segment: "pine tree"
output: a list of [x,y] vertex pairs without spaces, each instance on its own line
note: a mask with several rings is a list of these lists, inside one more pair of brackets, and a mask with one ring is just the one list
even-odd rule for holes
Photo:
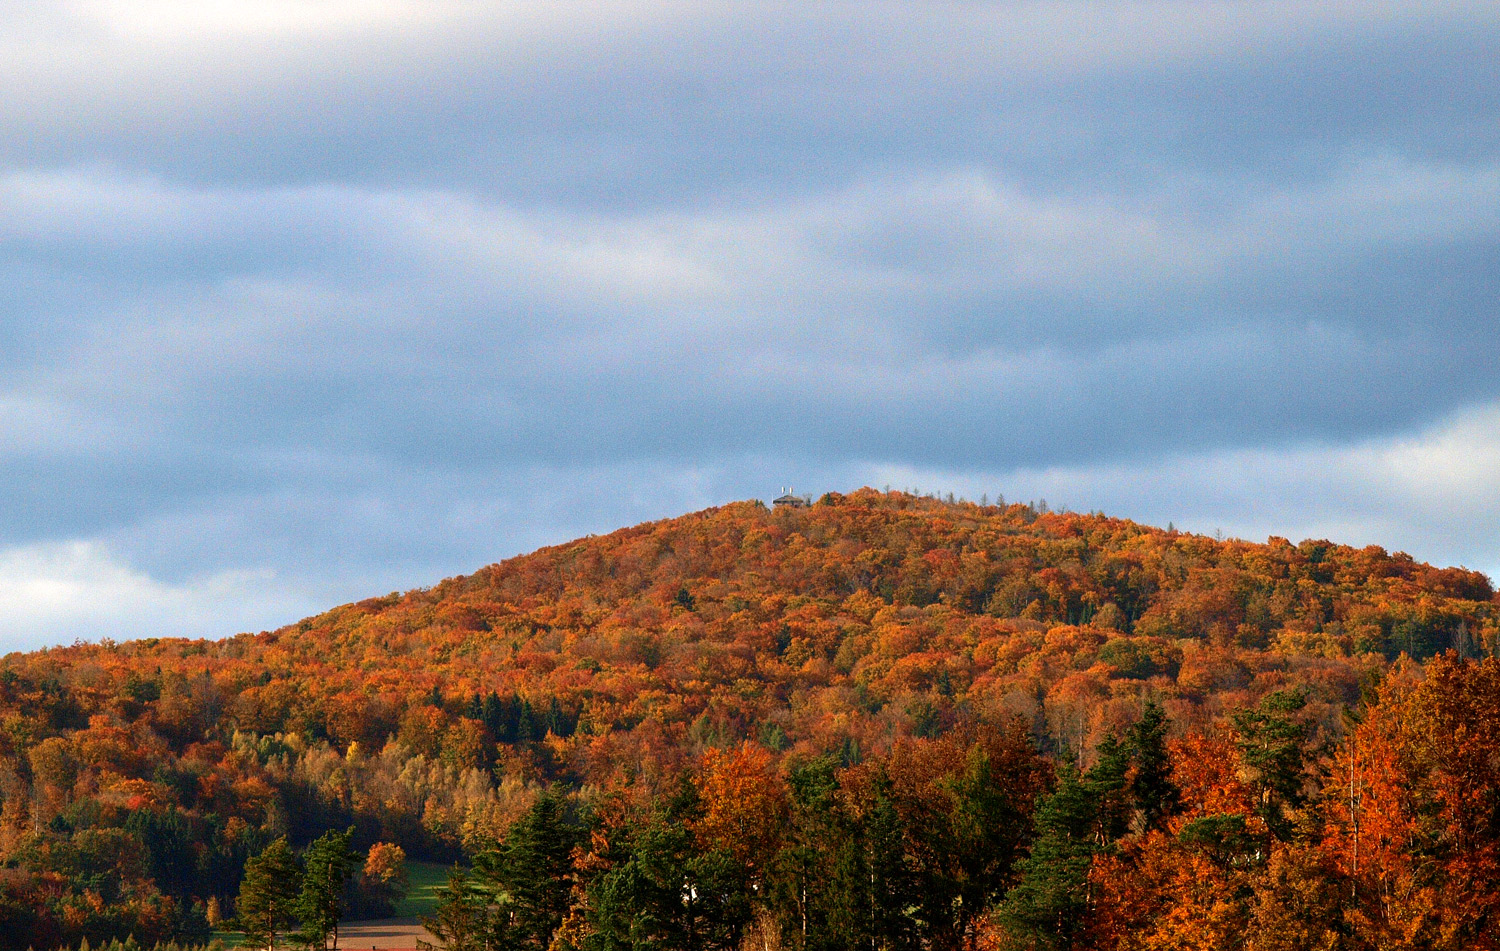
[[522,699],[519,705],[519,711],[517,716],[515,734],[515,743],[527,743],[541,738],[544,734],[534,710],[529,701]]
[[639,826],[629,830],[617,865],[594,881],[589,893],[589,918],[594,930],[591,948],[603,951],[735,951],[751,914],[750,889],[743,865],[722,849],[703,850],[688,827],[698,811],[696,799],[690,792],[680,795]]
[[975,746],[969,753],[963,770],[945,783],[951,802],[941,838],[944,863],[953,879],[952,900],[942,916],[954,942],[970,943],[979,916],[1001,897],[1032,825],[1023,805],[1013,785],[1017,777],[1004,775],[982,747]]
[[274,950],[276,931],[289,925],[300,887],[301,871],[286,838],[282,837],[274,841],[259,854],[247,860],[237,902],[237,928],[245,936],[246,945]]
[[332,949],[337,949],[339,923],[343,910],[343,891],[346,882],[358,867],[358,855],[348,847],[355,830],[352,826],[344,832],[329,831],[309,845],[303,857],[302,887],[295,904],[295,912],[302,925],[298,941],[310,948],[321,949],[329,947],[328,942],[332,937]]
[[863,934],[868,883],[857,826],[837,797],[836,760],[828,755],[800,765],[790,774],[791,823],[768,879],[787,943],[798,951],[821,951],[870,946],[857,936]]
[[1256,794],[1258,811],[1275,837],[1283,841],[1290,839],[1292,823],[1286,812],[1303,804],[1309,728],[1296,714],[1306,705],[1306,696],[1299,690],[1283,690],[1266,695],[1255,708],[1237,711],[1230,719],[1238,735],[1237,744],[1244,762],[1252,771],[1251,785]]
[[869,904],[868,929],[869,947],[882,951],[903,951],[920,947],[917,924],[908,912],[921,903],[921,897],[905,849],[905,827],[891,797],[889,780],[877,783],[875,799],[864,828],[865,869],[870,885],[867,897]]
[[499,945],[496,929],[497,908],[493,903],[494,897],[490,890],[478,884],[470,872],[454,868],[445,886],[437,888],[438,904],[433,916],[422,918],[423,925],[440,941],[444,951],[494,951]]

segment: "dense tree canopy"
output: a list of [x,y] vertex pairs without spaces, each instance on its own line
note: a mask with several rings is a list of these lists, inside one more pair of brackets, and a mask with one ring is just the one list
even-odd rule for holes
[[[582,837],[567,861],[568,907],[531,907],[519,887],[512,940],[539,948],[546,929],[577,943],[671,946],[685,934],[704,947],[768,934],[808,946],[954,947],[1030,941],[1145,948],[1248,938],[1258,921],[1347,941],[1480,942],[1493,930],[1495,704],[1485,705],[1500,644],[1500,605],[1483,575],[1324,542],[1220,540],[1022,505],[976,505],[865,490],[792,510],[745,502],[546,549],[422,590],[347,605],[280,630],[216,641],[150,640],[11,655],[0,661],[0,862],[0,941],[44,948],[133,934],[142,942],[205,934],[208,902],[231,912],[249,861],[284,836],[295,850],[352,825],[351,847],[476,863],[462,890],[494,893],[526,853],[510,836],[541,802],[558,802],[555,829]],[[655,901],[654,925],[620,924]],[[664,879],[674,862],[694,871],[692,883]]]

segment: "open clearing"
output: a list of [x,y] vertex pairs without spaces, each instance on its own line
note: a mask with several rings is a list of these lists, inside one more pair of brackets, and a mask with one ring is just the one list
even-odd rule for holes
[[338,945],[341,951],[362,951],[367,948],[383,951],[394,949],[417,949],[419,939],[429,944],[435,943],[434,937],[414,918],[394,918],[390,919],[345,922],[340,925]]
[[437,889],[446,884],[452,866],[430,862],[409,862],[407,868],[410,887],[406,897],[396,905],[397,917],[375,920],[345,921],[340,924],[339,945],[341,951],[362,951],[367,948],[376,951],[390,951],[394,949],[416,949],[418,940],[433,944],[436,940],[421,924],[420,918],[434,913],[438,903]]
[[433,914],[437,906],[438,898],[436,889],[446,884],[453,866],[434,862],[411,861],[407,864],[408,878],[410,887],[408,893],[396,907],[396,916],[400,918],[416,918]]
[[[346,920],[340,923],[338,944],[341,951],[362,951],[367,948],[379,951],[415,951],[418,939],[434,945],[436,940],[421,924],[420,917],[433,915],[438,903],[437,889],[446,884],[452,866],[440,863],[415,861],[408,863],[409,892],[396,907],[396,917],[386,919]],[[223,943],[227,949],[237,949],[243,945],[243,936],[237,932],[215,931],[213,937]]]

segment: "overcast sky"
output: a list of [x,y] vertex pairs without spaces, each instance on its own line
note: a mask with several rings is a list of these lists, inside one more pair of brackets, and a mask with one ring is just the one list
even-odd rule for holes
[[1247,537],[1329,537],[1497,573],[1500,552],[1500,3],[1484,2],[822,2],[191,0],[0,0],[0,650],[107,637],[216,636],[277,626],[341,602],[435,582],[537,546],[736,499],[885,485],[1026,500]]

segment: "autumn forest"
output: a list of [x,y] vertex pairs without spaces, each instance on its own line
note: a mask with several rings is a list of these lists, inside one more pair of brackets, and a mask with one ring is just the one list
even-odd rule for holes
[[222,639],[85,643],[0,659],[0,947],[44,951],[119,940],[204,944],[215,929],[255,933],[245,900],[286,868],[346,863],[342,914],[378,917],[393,908],[379,869],[402,854],[455,869],[427,927],[454,951],[997,951],[1001,949],[1500,949],[1500,601],[1482,573],[1424,565],[1402,554],[1317,541],[1219,539],[1027,504],[978,504],[866,489],[796,508],[742,502],[540,550],[431,587],[350,604],[273,632]]

